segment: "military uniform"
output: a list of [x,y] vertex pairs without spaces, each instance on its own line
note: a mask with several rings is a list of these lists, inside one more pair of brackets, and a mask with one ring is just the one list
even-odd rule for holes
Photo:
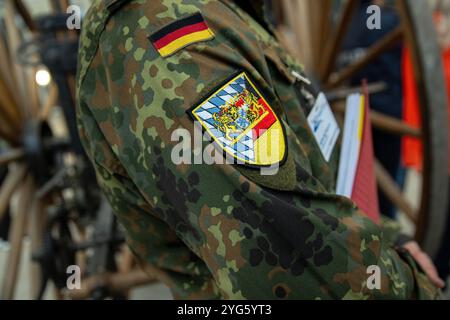
[[[373,223],[349,200],[334,194],[339,147],[335,147],[329,157],[324,157],[307,120],[317,96],[304,75],[302,67],[278,43],[264,17],[264,7],[257,1],[246,2],[254,11],[252,15],[231,0],[96,0],[86,16],[82,30],[77,83],[77,106],[79,130],[85,148],[96,169],[99,182],[127,233],[129,245],[145,269],[169,285],[176,298],[276,299],[382,299],[435,298],[439,293],[404,250],[394,248],[384,229]],[[279,169],[273,175],[263,175],[257,167],[269,164],[240,148],[259,139],[246,140],[253,130],[247,130],[230,145],[226,139],[237,132],[236,125],[226,125],[224,129],[211,120],[238,110],[239,101],[250,97],[260,112],[250,119],[248,112],[239,118],[243,126],[268,124],[283,127],[282,140],[277,141],[280,150]],[[178,129],[186,129],[194,136],[196,118],[215,139],[216,148],[244,161],[240,164],[174,164],[171,153],[177,143],[171,134]],[[372,291],[367,286],[367,267],[377,265],[381,271],[381,289]],[[229,109],[216,102],[221,99],[228,102]],[[210,106],[219,111],[208,113]]]

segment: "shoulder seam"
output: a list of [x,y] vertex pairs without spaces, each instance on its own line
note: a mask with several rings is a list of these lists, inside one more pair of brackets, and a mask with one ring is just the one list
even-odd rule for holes
[[[87,32],[93,33],[93,37],[89,39],[95,43],[94,47],[90,49],[84,49],[84,57],[80,57],[79,62],[80,66],[79,67],[78,84],[78,88],[81,88],[82,85],[86,76],[87,72],[99,50],[100,45],[99,41],[101,37],[105,30],[106,26],[108,22],[114,15],[120,7],[119,7],[114,11],[109,11],[107,6],[114,5],[114,0],[110,3],[105,3],[107,7],[102,9],[109,12],[105,13],[104,17],[100,19],[100,23],[101,27],[97,30],[91,31],[93,30],[84,31]],[[84,58],[87,62],[83,67],[81,64],[81,58]],[[127,1],[120,1],[123,6]]]

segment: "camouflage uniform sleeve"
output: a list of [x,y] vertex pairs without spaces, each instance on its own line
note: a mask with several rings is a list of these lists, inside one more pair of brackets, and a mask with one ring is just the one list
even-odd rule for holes
[[[290,158],[275,177],[263,177],[241,166],[210,164],[195,159],[205,148],[195,148],[189,155],[193,163],[176,165],[173,160],[173,150],[180,142],[171,135],[178,129],[185,129],[194,138],[196,130],[186,111],[201,102],[234,73],[244,71],[256,81],[269,102],[277,112],[282,113],[282,103],[273,88],[272,76],[260,41],[229,7],[218,1],[194,1],[195,5],[181,4],[177,1],[156,1],[149,5],[136,1],[120,10],[109,21],[101,38],[100,46],[83,81],[79,96],[81,103],[90,113],[86,120],[79,119],[82,127],[92,119],[99,130],[86,129],[87,141],[103,140],[110,151],[107,156],[95,146],[87,146],[88,154],[102,154],[96,159],[100,181],[128,233],[135,252],[148,262],[159,265],[173,248],[169,245],[159,246],[148,234],[160,239],[167,233],[177,245],[183,243],[183,257],[187,247],[199,261],[195,265],[205,266],[223,298],[250,299],[384,299],[435,298],[438,292],[424,277],[407,254],[393,249],[384,240],[381,228],[373,224],[348,200],[334,195],[315,174],[314,159],[309,156],[317,148],[306,133],[295,134],[284,121]],[[147,39],[148,35],[174,20],[198,11],[202,13],[215,35],[214,39],[203,43],[191,45],[169,57],[162,58]],[[376,265],[380,272],[380,288],[369,289],[367,269]],[[126,173],[122,176],[111,173],[110,157],[116,158]],[[169,270],[178,263],[168,258],[162,268]],[[183,274],[202,274],[202,271],[183,270]]]
[[120,163],[108,144],[89,110],[84,103],[79,103],[77,111],[80,137],[96,170],[98,183],[117,215],[119,222],[127,232],[127,242],[142,269],[148,273],[150,277],[155,277],[169,286],[174,297],[178,299],[215,299],[219,297],[217,289],[205,264],[187,248],[173,230],[163,221],[152,215],[152,209],[129,178],[126,170]]

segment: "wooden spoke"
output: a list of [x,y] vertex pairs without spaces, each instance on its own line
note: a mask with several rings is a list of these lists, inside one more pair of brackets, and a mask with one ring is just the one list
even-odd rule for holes
[[[371,110],[370,113],[371,122],[373,127],[389,133],[395,134],[403,136],[408,136],[416,138],[421,138],[422,136],[421,130],[413,127],[400,120],[393,117],[388,116],[376,111]],[[332,109],[336,112],[340,114],[345,114],[345,104],[334,104]]]
[[1,89],[3,94],[8,93],[12,98],[14,103],[11,105],[19,115],[20,120],[20,110],[18,106],[20,105],[20,98],[16,96],[18,95],[10,94],[15,92],[15,87],[16,79],[14,75],[11,71],[12,60],[11,59],[10,53],[8,50],[9,44],[7,45],[6,39],[0,36],[0,80],[5,89]]
[[0,188],[0,221],[2,220],[5,213],[10,203],[10,199],[13,193],[17,188],[18,186],[23,180],[26,174],[26,165],[20,165],[10,169],[6,178],[3,182]]
[[5,1],[5,12],[4,17],[6,29],[6,36],[7,42],[9,46],[9,55],[11,59],[11,64],[10,71],[14,78],[15,90],[14,92],[16,92],[18,97],[20,107],[23,115],[25,116],[29,115],[26,101],[27,93],[26,95],[27,90],[26,85],[27,85],[26,76],[24,70],[17,60],[16,52],[20,45],[21,37],[15,21],[16,9],[14,4],[11,0]]
[[366,54],[357,61],[347,67],[335,75],[331,77],[330,81],[327,82],[325,86],[327,88],[334,88],[340,85],[345,81],[349,79],[375,59],[380,55],[389,49],[400,40],[403,36],[403,31],[402,27],[398,27],[376,43],[371,46],[368,50]]
[[[318,56],[320,61],[321,53],[325,51],[326,47],[332,28],[332,21],[331,17],[332,13],[332,1],[326,0],[320,2],[321,5],[319,9],[320,10],[319,15],[319,27],[320,29],[318,33],[320,37],[319,46]],[[323,62],[319,61],[320,65]],[[320,66],[315,66],[318,68]]]
[[[31,250],[32,254],[36,253],[42,248],[43,244],[43,236],[45,228],[46,218],[46,210],[47,199],[41,200],[34,196],[31,207],[30,213],[31,213],[28,233],[30,238]],[[34,300],[38,296],[41,283],[42,279],[41,266],[36,261],[32,261],[30,266],[31,296]]]
[[[2,110],[1,106],[0,108],[0,138],[2,138],[8,142],[12,146],[16,147],[20,142],[21,132],[19,128],[13,126],[11,122],[4,118],[4,114],[1,114]],[[0,152],[0,157],[1,155],[1,150]]]
[[17,142],[17,137],[7,126],[6,122],[0,116],[0,139],[2,139],[9,142],[10,143],[16,145],[18,141]]
[[1,117],[5,119],[8,123],[10,127],[17,129],[20,127],[21,119],[20,111],[18,106],[16,97],[14,95],[12,90],[13,90],[7,82],[5,82],[9,80],[4,79],[1,69],[0,72],[0,112]]
[[389,116],[383,114],[375,111],[371,111],[371,119],[373,127],[389,133],[395,134],[403,136],[408,136],[416,138],[422,138],[422,133],[420,129],[413,127],[402,121],[396,118]]
[[331,2],[326,0],[316,0],[312,1],[306,1],[309,5],[309,10],[308,14],[310,21],[310,25],[309,32],[313,35],[311,38],[312,44],[311,42],[312,66],[312,70],[316,70],[320,65],[321,67],[320,54],[324,50],[322,48],[324,44],[322,41],[324,22],[323,20],[327,20],[326,16],[329,12],[329,7],[331,6]]
[[20,160],[21,159],[25,156],[25,152],[24,149],[13,149],[3,152],[0,153],[0,166],[2,166],[14,161]]
[[[364,87],[360,86],[355,86],[357,87],[343,88],[338,88],[331,91],[326,92],[326,96],[328,100],[330,103],[334,102],[338,100],[346,100],[348,96],[355,93],[359,93],[363,92]],[[382,82],[374,82],[376,83],[372,83],[368,84],[367,88],[369,95],[378,93],[382,92],[387,88],[386,83]]]
[[322,62],[322,68],[320,72],[321,79],[324,81],[328,78],[332,71],[335,66],[336,61],[343,42],[347,33],[347,31],[352,19],[351,18],[353,14],[359,5],[359,1],[353,0],[348,0],[344,8],[339,21],[338,26],[334,29],[336,30],[331,40],[328,40],[328,44],[325,48],[323,56],[321,60]]
[[22,243],[27,224],[28,212],[32,200],[33,188],[33,182],[31,176],[28,176],[24,183],[24,184],[20,191],[20,197],[18,202],[17,211],[13,216],[9,241],[11,248],[8,258],[6,261],[6,269],[2,286],[1,299],[8,300],[13,300],[16,285],[20,262],[22,249]]
[[30,67],[27,73],[30,75],[28,79],[29,96],[28,97],[30,113],[30,116],[34,119],[38,118],[39,117],[40,109],[40,95],[39,90],[40,90],[39,86],[35,80],[35,76],[33,76],[37,73],[38,69],[37,67]]
[[37,28],[35,22],[26,6],[24,4],[22,0],[14,0],[14,4],[17,11],[20,15],[30,31],[35,32],[37,31]]
[[405,213],[408,218],[415,223],[417,223],[417,214],[415,211],[405,199],[401,190],[393,179],[389,174],[385,168],[377,161],[375,161],[375,172],[377,180],[378,185],[387,198],[398,208]]
[[[300,1],[282,0],[283,11],[285,15],[287,24],[290,25],[291,32],[287,32],[282,36],[288,40],[284,42],[291,44],[290,47],[295,49],[296,55],[297,57],[307,64],[311,59],[311,35],[306,31],[309,25],[308,6],[308,1]],[[291,35],[292,40],[289,41],[288,35]],[[282,28],[283,32],[289,28]],[[301,45],[304,43],[308,45]]]

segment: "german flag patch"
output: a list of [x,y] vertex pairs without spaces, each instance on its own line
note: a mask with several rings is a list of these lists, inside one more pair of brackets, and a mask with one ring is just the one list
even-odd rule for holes
[[214,39],[214,34],[205,21],[200,12],[195,14],[174,22],[166,26],[153,34],[149,38],[155,48],[162,57],[167,57],[173,54],[191,44]]

